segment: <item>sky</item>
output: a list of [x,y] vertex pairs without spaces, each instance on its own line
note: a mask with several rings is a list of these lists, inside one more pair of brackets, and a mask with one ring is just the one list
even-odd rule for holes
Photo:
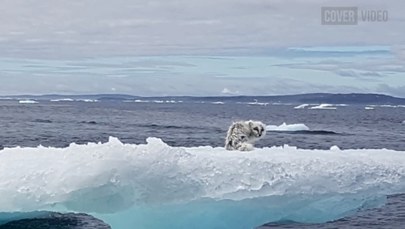
[[[2,0],[0,13],[0,95],[35,94],[77,94],[120,93],[145,96],[191,95],[198,96],[227,95],[273,95],[321,92],[338,93],[382,93],[405,98],[405,2],[398,0],[379,1],[375,0],[340,1],[318,0],[145,0],[83,0],[79,1],[65,0]],[[344,6],[358,7],[359,14],[378,11],[387,12],[387,21],[359,21],[357,25],[321,25],[321,7]]]

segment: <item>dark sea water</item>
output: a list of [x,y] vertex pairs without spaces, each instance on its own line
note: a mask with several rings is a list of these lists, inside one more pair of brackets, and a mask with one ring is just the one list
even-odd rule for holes
[[[109,136],[114,136],[126,143],[145,143],[145,139],[152,136],[160,138],[171,146],[223,146],[226,131],[232,121],[249,119],[258,120],[271,125],[302,123],[309,127],[310,131],[286,132],[271,132],[262,140],[258,142],[257,147],[280,145],[287,144],[301,148],[316,149],[328,149],[335,144],[343,149],[356,149],[367,148],[379,149],[384,148],[405,151],[405,108],[399,107],[377,107],[373,110],[365,110],[363,105],[340,106],[335,110],[324,110],[294,109],[294,105],[269,105],[265,106],[240,104],[182,103],[86,102],[58,102],[42,101],[37,104],[20,104],[16,101],[2,100],[0,104],[0,149],[7,147],[34,147],[40,145],[47,146],[66,147],[71,143],[106,142]],[[404,211],[405,199],[403,195],[390,196],[386,205],[378,209],[368,210],[340,220],[328,223],[312,225],[305,225],[292,223],[267,225],[271,228],[399,228],[405,224],[405,215]]]

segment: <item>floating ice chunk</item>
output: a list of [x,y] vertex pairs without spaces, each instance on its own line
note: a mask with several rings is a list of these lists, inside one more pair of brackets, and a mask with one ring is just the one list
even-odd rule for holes
[[302,104],[300,105],[299,105],[293,108],[296,109],[303,109],[311,105],[307,104]]
[[311,109],[322,109],[329,110],[333,110],[337,109],[334,105],[330,104],[320,104],[320,105],[308,108]]
[[75,101],[89,102],[98,102],[98,100],[96,99],[79,99]]
[[338,146],[334,145],[335,146],[331,146],[330,149],[332,151],[340,151],[340,148]]
[[393,105],[380,105],[380,107],[387,108],[396,108],[399,106]]
[[366,110],[374,110],[374,107],[368,106],[364,107]]
[[141,100],[137,99],[138,100],[134,100],[134,102],[139,103],[140,103],[149,102],[145,100]]
[[52,102],[72,102],[76,100],[69,98],[64,98],[62,99],[57,99],[49,100]]
[[304,124],[286,124],[285,122],[278,126],[276,125],[267,125],[266,128],[267,131],[305,131],[310,130],[309,127]]
[[25,100],[19,100],[19,103],[22,104],[37,104],[38,102],[34,100],[30,100],[29,99]]

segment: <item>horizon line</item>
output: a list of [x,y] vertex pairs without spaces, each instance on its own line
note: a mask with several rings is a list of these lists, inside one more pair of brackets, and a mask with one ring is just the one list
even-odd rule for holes
[[100,95],[106,96],[110,95],[121,96],[128,96],[144,98],[157,97],[162,97],[160,98],[169,97],[225,97],[265,97],[288,96],[294,96],[305,95],[318,94],[341,95],[349,95],[353,94],[362,95],[372,95],[387,96],[389,97],[405,99],[405,97],[400,97],[382,93],[358,93],[354,92],[342,93],[317,92],[311,92],[309,93],[286,94],[263,95],[249,95],[245,94],[237,95],[154,95],[146,96],[129,94],[121,93],[99,93],[85,94],[87,93],[81,94],[60,94],[56,93],[42,94],[27,94],[5,95],[0,95],[1,98],[7,97],[32,96],[38,97],[45,96],[102,96]]

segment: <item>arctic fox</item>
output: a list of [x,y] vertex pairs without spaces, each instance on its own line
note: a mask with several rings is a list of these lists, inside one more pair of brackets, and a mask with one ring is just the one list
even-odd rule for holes
[[225,147],[227,150],[231,150],[250,151],[254,149],[253,143],[263,137],[266,133],[266,126],[262,122],[249,120],[250,121],[241,121],[235,122],[229,127],[225,141]]

